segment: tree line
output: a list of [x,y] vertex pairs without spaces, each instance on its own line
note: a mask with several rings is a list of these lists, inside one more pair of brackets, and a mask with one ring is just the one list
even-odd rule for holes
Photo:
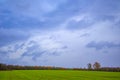
[[120,72],[120,67],[101,67],[101,64],[99,62],[95,62],[93,65],[90,63],[87,64],[88,69],[87,67],[88,70],[97,71],[107,71],[116,72]]
[[13,65],[8,65],[1,63],[0,64],[0,70],[58,70],[69,69],[67,68],[59,67],[45,66],[27,66]]
[[120,72],[120,67],[101,67],[100,63],[96,62],[92,65],[93,64],[89,63],[87,64],[87,68],[69,68],[59,67],[45,66],[27,66],[13,65],[9,65],[1,63],[0,64],[0,70],[81,70],[94,71],[109,71],[116,72]]

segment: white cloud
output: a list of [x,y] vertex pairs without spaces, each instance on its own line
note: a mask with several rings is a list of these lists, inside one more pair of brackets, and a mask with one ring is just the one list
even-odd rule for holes
[[[29,32],[31,33],[31,37],[27,38],[29,39],[23,42],[17,42],[7,46],[0,48],[0,50],[7,51],[12,51],[11,53],[7,52],[9,53],[9,58],[12,59],[18,59],[21,57],[22,57],[20,62],[22,62],[30,64],[30,60],[32,64],[50,65],[70,67],[85,67],[87,63],[96,61],[100,61],[102,64],[102,58],[104,58],[106,59],[106,63],[110,63],[108,60],[109,60],[108,56],[114,51],[118,51],[119,51],[119,48],[110,50],[107,47],[106,49],[102,49],[98,51],[95,49],[87,48],[86,46],[89,42],[94,41],[98,42],[101,41],[106,41],[120,43],[119,40],[119,34],[118,34],[113,31],[119,30],[116,28],[114,28],[114,24],[108,21],[103,21],[105,22],[100,22],[96,23],[93,25],[88,29],[76,30],[74,31],[62,29],[60,30],[50,31],[44,32],[40,31],[40,33],[37,29],[37,31]],[[34,55],[35,53],[40,54],[41,51],[45,51],[45,53],[40,56],[37,56],[35,62],[32,58],[32,56],[27,56],[27,55],[23,57],[21,56],[25,53]],[[36,49],[29,51],[28,51],[30,47],[35,47],[33,46],[37,45]],[[15,45],[22,45],[23,43],[24,45],[16,49],[15,50]],[[110,56],[111,58],[115,58],[115,56]],[[115,53],[116,55],[120,55],[116,52]],[[107,54],[103,52],[108,52]],[[55,55],[56,53],[57,55],[57,56]],[[84,35],[87,34],[89,35]],[[115,60],[116,61],[118,58]],[[11,45],[11,49],[10,47]],[[104,62],[103,64],[105,64]],[[110,64],[106,64],[108,65]],[[35,32],[37,33],[34,33]]]

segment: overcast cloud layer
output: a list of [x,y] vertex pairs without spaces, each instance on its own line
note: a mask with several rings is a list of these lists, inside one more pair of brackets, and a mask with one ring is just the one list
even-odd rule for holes
[[101,63],[102,66],[116,67],[120,66],[120,11],[120,0],[0,0],[0,63],[12,64],[27,65],[39,65],[50,66],[73,67],[85,67],[89,63],[93,63],[97,61]]

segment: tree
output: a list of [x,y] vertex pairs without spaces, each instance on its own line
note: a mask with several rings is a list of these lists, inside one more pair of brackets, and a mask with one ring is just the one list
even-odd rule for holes
[[0,70],[7,70],[7,65],[5,64],[0,63]]
[[87,64],[88,68],[88,69],[92,69],[92,64],[90,63]]
[[93,64],[93,68],[96,69],[100,69],[101,66],[100,63],[96,62]]

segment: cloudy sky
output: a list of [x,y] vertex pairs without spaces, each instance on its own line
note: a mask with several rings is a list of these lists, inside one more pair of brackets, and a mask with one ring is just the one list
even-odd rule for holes
[[101,63],[102,66],[116,67],[120,66],[120,0],[0,0],[0,63],[12,64],[27,65],[57,66],[64,67],[86,67],[88,63],[93,63],[97,61]]

